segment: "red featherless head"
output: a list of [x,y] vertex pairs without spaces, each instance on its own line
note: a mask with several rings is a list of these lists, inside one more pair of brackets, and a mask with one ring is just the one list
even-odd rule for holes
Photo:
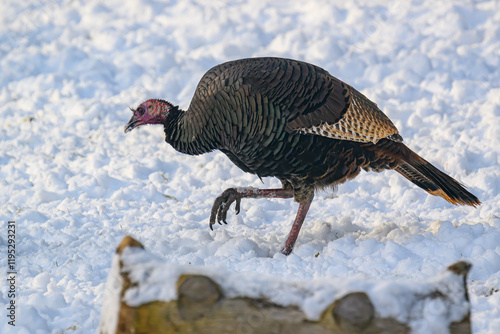
[[168,114],[169,116],[170,111],[176,108],[172,104],[167,101],[159,99],[151,99],[146,101],[141,104],[135,109],[130,108],[133,113],[132,117],[125,127],[125,133],[130,131],[139,126],[146,124],[165,124]]

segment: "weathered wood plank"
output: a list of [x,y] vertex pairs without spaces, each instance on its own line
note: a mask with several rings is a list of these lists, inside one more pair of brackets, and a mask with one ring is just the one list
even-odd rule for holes
[[[177,281],[177,299],[169,301],[153,301],[136,306],[131,306],[126,303],[124,297],[129,289],[137,288],[137,283],[133,282],[130,272],[123,271],[124,264],[120,256],[127,247],[144,248],[141,244],[130,237],[126,237],[117,249],[119,268],[122,285],[119,294],[115,294],[115,298],[120,298],[116,326],[102,325],[110,319],[101,320],[101,333],[138,333],[196,333],[203,334],[219,333],[296,333],[300,334],[353,333],[410,333],[412,324],[400,322],[392,318],[380,317],[375,307],[367,294],[363,292],[351,292],[334,301],[323,312],[320,320],[310,320],[300,308],[294,305],[284,306],[272,302],[264,296],[260,298],[249,298],[245,296],[227,297],[222,287],[209,276],[194,274],[182,274]],[[439,290],[433,290],[426,294],[418,296],[419,300],[429,302],[440,299],[451,305],[452,299],[461,300],[468,300],[465,279],[471,265],[462,261],[449,267],[448,271],[463,278],[463,283],[458,279],[451,282],[442,281],[449,293],[456,293],[452,290],[457,280],[462,287],[457,290],[460,295],[453,298]],[[471,332],[470,307],[461,320],[449,324],[450,333],[459,334]],[[114,315],[103,309],[103,317]]]

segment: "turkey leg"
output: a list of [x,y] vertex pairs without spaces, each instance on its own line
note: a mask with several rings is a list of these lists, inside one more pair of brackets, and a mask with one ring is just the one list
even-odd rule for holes
[[[209,228],[212,230],[216,220],[220,225],[223,221],[226,225],[227,212],[230,206],[234,202],[236,202],[236,214],[240,213],[240,206],[241,198],[292,198],[294,194],[293,189],[268,189],[246,188],[228,188],[219,196],[215,199],[211,212]],[[293,248],[306,215],[308,211],[314,196],[310,196],[307,201],[300,204],[296,217],[289,235],[284,247],[282,248],[281,252],[286,255],[290,254]]]
[[281,249],[281,253],[285,255],[289,255],[292,251],[297,238],[304,220],[312,202],[314,196],[310,196],[306,202],[300,204],[297,214],[284,247]]

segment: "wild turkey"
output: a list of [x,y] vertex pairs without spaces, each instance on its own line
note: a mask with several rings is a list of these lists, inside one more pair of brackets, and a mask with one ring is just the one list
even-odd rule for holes
[[198,155],[218,149],[227,155],[231,161],[244,171],[263,177],[275,176],[282,182],[282,189],[229,188],[216,198],[210,215],[210,228],[217,222],[226,222],[227,211],[232,203],[236,201],[236,214],[240,209],[240,200],[247,197],[294,198],[300,205],[290,233],[282,252],[287,255],[291,252],[311,203],[316,189],[335,186],[357,176],[361,169],[378,171],[393,169],[430,194],[440,196],[452,204],[478,206],[481,202],[457,181],[440,171],[404,145],[397,129],[385,114],[375,104],[351,86],[332,76],[323,69],[308,63],[289,59],[275,58],[251,58],[227,62],[210,69],[199,82],[188,110],[184,111],[164,100],[155,99],[147,100],[134,110],[125,132],[144,124],[164,124],[165,140],[180,152],[192,155]]

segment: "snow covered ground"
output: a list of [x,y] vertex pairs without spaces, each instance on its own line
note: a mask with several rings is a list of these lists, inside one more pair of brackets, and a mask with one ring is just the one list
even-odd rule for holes
[[[9,0],[0,2],[0,183],[1,258],[7,257],[7,220],[16,220],[16,328],[7,325],[7,260],[0,267],[2,281],[0,333],[85,333],[96,332],[112,254],[124,235],[129,234],[141,241],[150,251],[174,263],[202,265],[307,280],[312,278],[427,279],[462,258],[474,264],[469,279],[474,333],[500,333],[500,70],[500,2],[494,1],[406,1],[387,6],[386,1],[262,0],[239,1],[67,0]],[[395,172],[365,173],[334,191],[323,191],[316,196],[293,253],[288,258],[279,253],[299,205],[289,200],[242,200],[242,211],[237,217],[231,208],[228,225],[208,229],[208,216],[215,196],[230,186],[276,187],[280,182],[243,173],[220,152],[194,157],[181,155],[164,143],[162,127],[143,127],[125,136],[122,129],[132,114],[128,109],[149,98],[166,98],[186,109],[200,76],[212,66],[231,59],[270,55],[300,59],[322,66],[332,74],[355,86],[379,105],[399,129],[408,146],[464,184],[484,202],[479,208],[456,207],[417,188]]]

